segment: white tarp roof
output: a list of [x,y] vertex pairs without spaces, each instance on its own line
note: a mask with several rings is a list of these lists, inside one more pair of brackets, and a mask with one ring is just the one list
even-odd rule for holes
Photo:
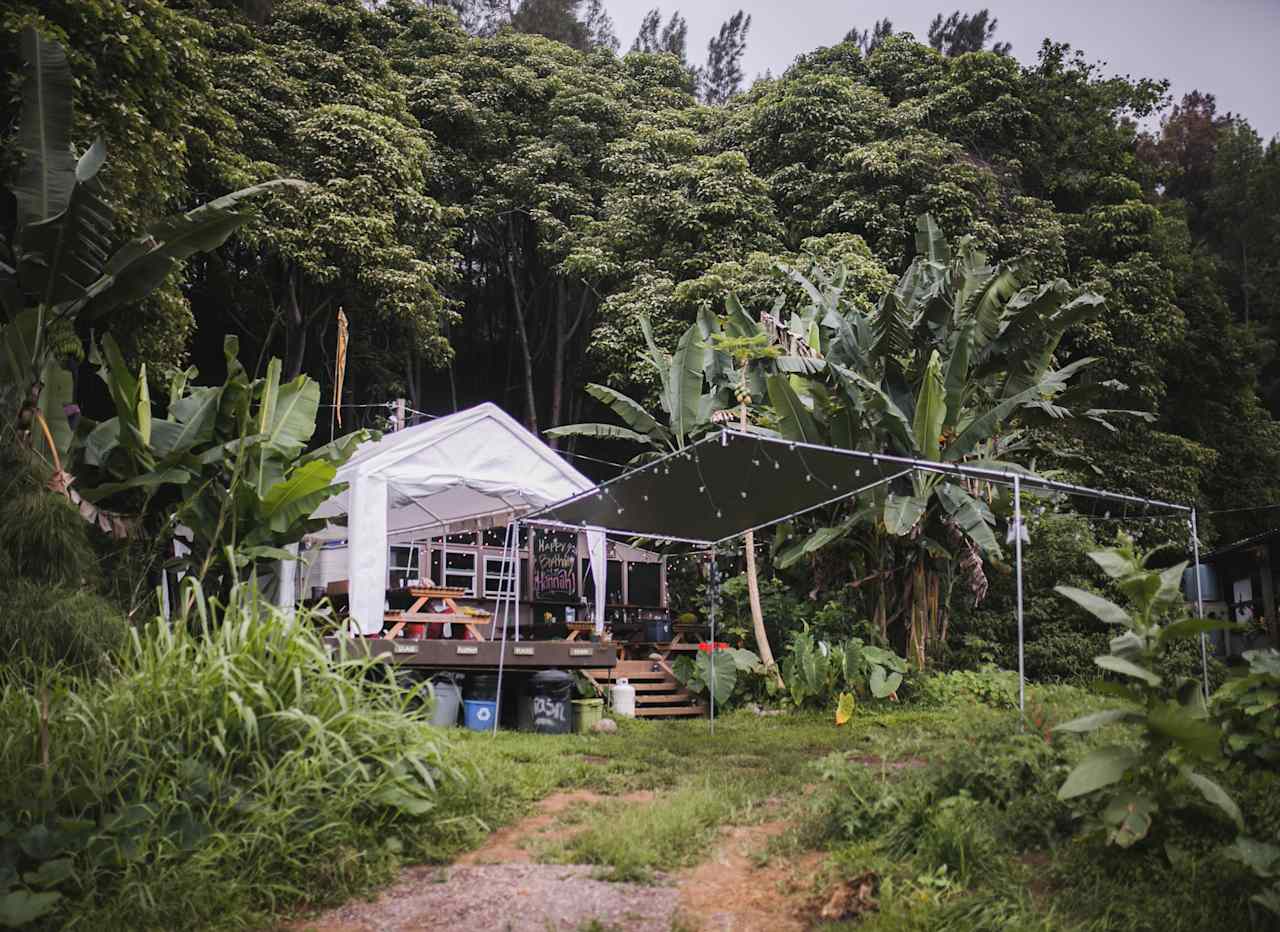
[[[339,470],[335,480],[353,485],[360,477],[376,476],[386,481],[388,502],[387,536],[400,537],[415,533],[451,533],[505,525],[512,518],[546,506],[594,486],[592,482],[495,404],[486,403],[361,444],[352,458]],[[348,514],[354,489],[349,488],[316,511],[317,518]],[[320,535],[325,540],[346,537],[346,528],[332,526]]]
[[[513,519],[592,488],[592,482],[493,403],[487,403],[364,443],[338,472],[335,480],[349,484],[347,489],[318,509],[314,516],[327,519],[346,514],[347,526],[332,524],[311,540],[347,538],[350,613],[365,634],[377,633],[383,624],[389,539],[480,529],[507,524]],[[603,593],[604,533],[592,530],[588,534],[593,570],[600,575],[596,593]],[[597,625],[602,621],[603,599],[597,607]]]

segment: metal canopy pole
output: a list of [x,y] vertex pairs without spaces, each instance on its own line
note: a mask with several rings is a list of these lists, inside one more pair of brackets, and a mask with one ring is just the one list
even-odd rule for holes
[[715,694],[716,678],[715,671],[716,643],[716,608],[719,598],[719,579],[716,558],[716,549],[714,545],[710,550],[709,593],[709,615],[711,644],[709,653],[710,677],[709,691],[710,703],[710,715],[709,730],[714,735],[715,709]]
[[1020,713],[1025,711],[1024,623],[1023,585],[1022,533],[1023,529],[1021,502],[1021,477],[1015,474],[1013,482],[1014,494],[1014,534],[1016,577],[1016,608],[1018,643],[1019,707]]
[[[1190,513],[1190,531],[1194,562],[1194,572],[1197,619],[1203,619],[1204,615],[1201,585],[1201,569],[1198,540],[1197,511],[1193,506]],[[1202,631],[1200,635],[1200,643],[1202,659],[1202,685],[1204,697],[1207,703],[1209,696],[1209,681],[1207,665],[1207,633]]]

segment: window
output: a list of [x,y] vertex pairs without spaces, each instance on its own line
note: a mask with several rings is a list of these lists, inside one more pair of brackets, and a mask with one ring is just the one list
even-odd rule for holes
[[389,548],[388,571],[388,588],[402,588],[419,578],[419,548],[415,545],[393,545]]
[[628,562],[627,597],[630,604],[657,608],[660,604],[660,564],[656,563]]
[[513,591],[514,581],[511,577],[512,567],[512,561],[500,557],[484,556],[484,588],[483,592],[485,597],[497,597],[504,594],[509,594]]
[[[621,561],[609,560],[607,564],[606,583],[606,604],[619,605],[624,603],[624,595],[622,581],[623,572]],[[595,587],[589,559],[584,557],[581,561],[582,571],[582,598],[589,604],[593,604]]]
[[466,596],[474,596],[476,592],[476,554],[472,552],[451,551],[446,553],[446,561],[443,585],[447,587],[463,588]]

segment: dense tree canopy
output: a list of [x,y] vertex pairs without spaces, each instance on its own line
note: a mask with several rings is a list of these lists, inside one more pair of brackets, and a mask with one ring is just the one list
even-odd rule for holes
[[[1280,500],[1275,414],[1280,407],[1280,366],[1273,350],[1280,294],[1280,152],[1239,115],[1219,114],[1210,93],[1189,94],[1148,134],[1138,124],[1167,105],[1163,81],[1109,77],[1073,48],[1046,41],[1035,63],[1023,66],[995,41],[996,21],[987,11],[940,13],[923,44],[883,19],[747,88],[740,68],[750,17],[735,14],[711,40],[706,64],[690,65],[688,25],[678,10],[652,10],[622,55],[605,4],[591,0],[391,0],[377,5],[348,0],[74,2],[54,0],[6,12],[0,58],[8,74],[17,68],[16,30],[29,22],[66,44],[77,74],[77,146],[101,134],[115,154],[102,183],[125,234],[149,217],[270,177],[295,176],[316,184],[303,196],[273,199],[251,227],[112,325],[120,344],[155,377],[185,357],[219,374],[223,335],[236,335],[251,373],[273,354],[332,388],[336,310],[352,321],[346,404],[372,406],[399,395],[426,412],[493,398],[541,430],[595,415],[581,386],[593,381],[654,400],[654,374],[642,363],[641,315],[669,348],[702,309],[718,313],[732,291],[755,313],[798,291],[784,269],[847,268],[846,300],[867,310],[914,256],[914,220],[928,212],[951,238],[967,234],[996,262],[1019,260],[1030,280],[1067,279],[1106,298],[1107,313],[1066,333],[1062,358],[1099,357],[1083,377],[1097,389],[1097,406],[1137,413],[1055,427],[1049,447],[1060,468],[1126,489],[1198,498],[1210,510]],[[1248,513],[1206,522],[1209,531],[1234,535],[1250,526]],[[11,133],[14,103],[6,98],[0,126]],[[6,144],[0,169],[11,176],[15,155]]]

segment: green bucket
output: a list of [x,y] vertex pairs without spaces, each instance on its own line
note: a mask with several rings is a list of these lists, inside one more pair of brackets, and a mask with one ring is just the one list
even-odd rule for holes
[[593,725],[601,720],[603,712],[603,699],[597,698],[571,700],[574,711],[574,732],[579,733],[586,733],[590,731]]

